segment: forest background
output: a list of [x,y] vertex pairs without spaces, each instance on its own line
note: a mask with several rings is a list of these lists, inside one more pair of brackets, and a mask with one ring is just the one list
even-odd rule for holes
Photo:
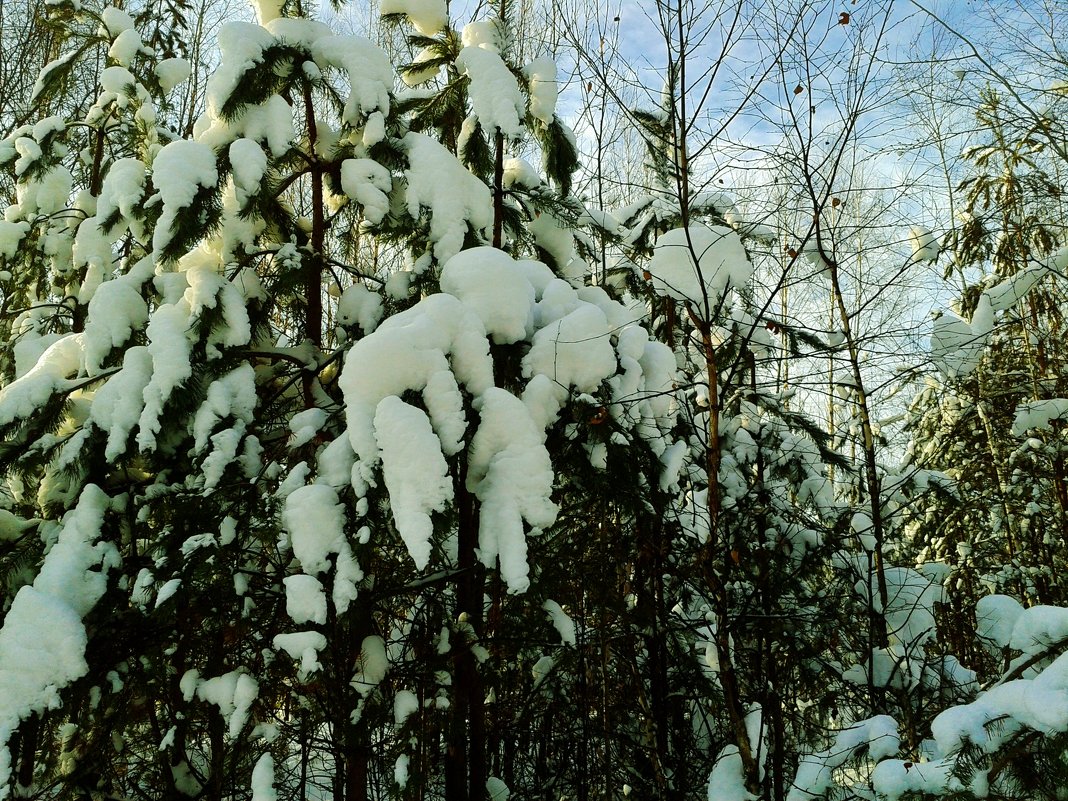
[[89,799],[693,799],[715,801],[927,798],[1063,799],[1068,793],[1068,673],[1065,282],[1066,6],[1060,2],[648,2],[391,0],[320,7],[297,0],[0,0],[0,595],[0,797]]

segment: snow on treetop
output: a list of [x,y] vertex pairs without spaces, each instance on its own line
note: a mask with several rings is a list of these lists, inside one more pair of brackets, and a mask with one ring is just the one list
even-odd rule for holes
[[346,101],[343,115],[345,121],[355,125],[362,123],[364,118],[376,111],[388,114],[390,106],[390,95],[393,85],[393,68],[388,56],[382,49],[368,39],[350,34],[349,36],[329,36],[318,39],[312,48],[312,53],[317,65],[321,67],[329,66],[344,70],[347,74],[350,85],[350,94]]
[[912,261],[917,262],[931,263],[937,260],[940,248],[937,236],[928,229],[921,226],[911,226],[909,239],[912,250]]
[[173,238],[174,232],[172,228],[180,211],[191,205],[199,189],[214,187],[218,179],[215,156],[211,149],[202,143],[185,140],[177,140],[163,147],[156,156],[152,165],[152,182],[159,193],[163,208],[153,236],[153,250],[160,255]]
[[658,239],[653,256],[648,265],[654,288],[660,294],[679,300],[699,304],[704,303],[705,293],[712,304],[730,287],[741,287],[750,279],[753,269],[740,238],[736,232],[726,226],[694,224],[687,229],[679,228],[669,231]]
[[506,137],[517,139],[522,136],[521,120],[525,114],[526,104],[516,79],[503,60],[495,51],[475,45],[462,48],[456,59],[456,64],[461,73],[470,79],[469,93],[474,113],[485,131],[499,130]]
[[249,0],[255,11],[260,25],[265,25],[280,16],[282,7],[284,0]]
[[270,32],[258,25],[242,22],[228,22],[220,28],[218,38],[220,53],[220,64],[207,82],[206,95],[209,113],[217,117],[237,86],[243,74],[254,68],[263,61],[263,51],[277,42]]
[[523,73],[527,78],[530,97],[530,112],[532,116],[547,124],[553,121],[558,96],[557,77],[557,67],[555,61],[547,57],[540,57],[533,60],[523,68]]
[[483,322],[487,333],[497,342],[505,344],[515,342],[525,337],[533,326],[534,289],[507,254],[494,248],[482,247],[461,252],[447,262],[440,276],[441,290],[458,298],[475,311]]
[[[469,429],[462,386],[479,418],[468,447],[468,489],[481,500],[480,554],[487,567],[499,562],[502,577],[512,593],[525,591],[529,582],[524,528],[543,529],[555,520],[553,467],[545,447],[545,429],[554,422],[572,392],[595,393],[608,381],[619,421],[626,426],[642,424],[642,436],[658,441],[671,413],[659,399],[642,400],[669,387],[675,362],[670,351],[633,326],[633,314],[598,288],[575,289],[538,262],[514,261],[507,253],[491,248],[474,248],[452,257],[441,270],[441,292],[390,318],[352,346],[338,383],[345,398],[349,441],[355,456],[351,482],[358,496],[365,495],[381,473],[390,495],[395,523],[417,567],[426,567],[432,554],[433,515],[453,499],[446,458],[461,451]],[[494,385],[494,365],[490,353],[490,338],[499,343],[530,342],[522,363],[522,375],[528,380],[520,396]],[[423,410],[400,397],[420,392]]]
[[434,139],[419,133],[412,132],[403,137],[402,144],[409,156],[409,167],[405,172],[407,183],[406,197],[408,212],[416,220],[424,209],[430,214],[430,240],[434,243],[433,254],[442,264],[462,249],[469,225],[477,231],[482,231],[492,226],[493,216],[490,190],[483,182],[466,170],[452,154]]
[[480,47],[500,53],[501,48],[501,28],[497,19],[492,18],[473,21],[465,25],[461,32],[461,42],[464,48],[471,47]]
[[134,28],[134,20],[132,16],[118,7],[112,6],[105,7],[101,14],[101,19],[105,30],[108,36],[113,39],[117,37],[124,32]]
[[405,14],[417,31],[425,36],[432,36],[440,31],[446,26],[448,19],[447,6],[445,0],[382,0],[380,7],[380,12],[383,16],[394,14]]

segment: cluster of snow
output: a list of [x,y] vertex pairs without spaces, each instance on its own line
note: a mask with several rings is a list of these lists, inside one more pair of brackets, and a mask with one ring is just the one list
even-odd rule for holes
[[545,600],[541,607],[546,611],[550,620],[560,637],[563,644],[574,647],[577,641],[575,623],[559,604],[552,600]]
[[1064,419],[1068,414],[1068,399],[1062,398],[1052,398],[1019,404],[1016,408],[1016,412],[1011,432],[1015,436],[1019,437],[1025,435],[1027,431],[1035,429],[1048,429],[1053,421]]
[[342,164],[341,177],[342,188],[346,195],[359,203],[367,220],[373,224],[381,223],[391,207],[388,195],[392,187],[392,179],[388,170],[373,159],[346,159]]
[[184,58],[175,57],[161,60],[154,69],[155,74],[160,83],[161,90],[166,94],[187,80],[191,74],[191,64]]
[[[597,288],[576,289],[537,262],[516,262],[504,252],[478,247],[452,257],[443,267],[439,281],[443,291],[390,318],[352,346],[339,381],[346,403],[348,434],[353,453],[352,486],[361,498],[381,479],[389,490],[394,520],[414,562],[421,569],[430,563],[433,551],[433,513],[443,510],[454,498],[446,459],[462,450],[470,428],[461,389],[471,396],[478,421],[469,438],[467,488],[481,501],[479,553],[487,567],[497,563],[511,592],[522,592],[529,584],[525,531],[551,525],[557,513],[551,497],[555,475],[545,444],[546,428],[554,423],[572,392],[597,393],[605,381],[613,382],[621,412],[624,399],[634,401],[633,419],[643,422],[643,434],[663,453],[673,410],[657,397],[674,378],[674,356],[633,324],[633,314]],[[495,386],[490,343],[527,343],[521,365],[527,386],[518,394]],[[423,409],[400,399],[406,393],[420,393]]]
[[548,125],[553,121],[558,97],[557,74],[557,67],[555,61],[546,57],[539,57],[524,66],[523,71],[528,83],[528,90],[530,98],[530,115]]
[[706,301],[714,307],[727,288],[745,286],[752,274],[753,269],[738,234],[728,227],[694,224],[687,229],[679,228],[671,230],[658,239],[653,256],[647,266],[655,290],[666,296],[701,307]]
[[911,226],[909,240],[912,250],[912,261],[918,263],[932,263],[937,260],[940,248],[937,236],[927,229],[921,226]]
[[562,275],[574,283],[581,283],[588,272],[588,265],[580,256],[576,248],[575,231],[548,210],[544,211],[527,225],[527,229],[534,237],[537,246],[550,255],[555,262]]
[[342,70],[348,77],[350,92],[345,102],[343,120],[357,127],[375,112],[385,115],[389,113],[391,92],[393,84],[393,68],[388,56],[382,49],[367,39],[357,36],[337,36],[331,35],[317,39],[312,49],[312,54],[316,64],[322,69],[330,67]]
[[416,30],[424,36],[433,36],[445,28],[448,21],[448,9],[445,0],[382,0],[379,12],[383,15],[404,14]]
[[[1068,249],[1063,249],[1044,261],[1032,261],[1024,268],[984,290],[979,298],[970,323],[949,311],[943,312],[936,318],[931,336],[931,352],[934,363],[946,377],[953,378],[968,375],[978,367],[984,350],[994,328],[995,314],[1011,308],[1019,302],[1052,271],[1063,269],[1063,265],[1068,264]],[[1040,421],[1036,425],[1041,427],[1046,424]],[[1039,410],[1038,420],[1043,414]]]
[[276,650],[285,652],[292,660],[299,660],[298,678],[303,680],[323,667],[318,660],[318,652],[323,650],[327,644],[326,636],[317,631],[302,631],[276,635],[273,640],[273,646]]
[[244,670],[235,670],[207,680],[197,678],[195,688],[196,697],[217,706],[222,717],[227,721],[229,738],[237,738],[248,721],[251,706],[258,696],[259,690],[258,682]]
[[180,212],[190,206],[201,188],[210,189],[215,187],[218,177],[214,152],[207,146],[198,142],[186,140],[177,140],[167,145],[158,152],[152,164],[152,182],[158,193],[162,204],[162,213],[156,226],[152,242],[154,251],[161,254],[174,236],[173,226]]
[[889,716],[880,715],[859,721],[837,732],[831,747],[819,753],[803,756],[798,766],[794,781],[787,796],[787,801],[808,801],[825,796],[834,784],[834,772],[864,749],[873,761],[881,761],[896,754],[901,746],[897,722]]
[[469,95],[474,114],[486,132],[499,131],[509,139],[520,139],[523,131],[521,123],[526,111],[526,103],[516,79],[499,54],[491,49],[478,46],[463,47],[456,59],[456,64],[460,72],[470,80]]
[[988,330],[984,330],[986,322],[980,321],[978,325],[973,325],[950,311],[944,311],[935,319],[931,335],[931,354],[933,362],[944,375],[950,378],[967,375],[973,372],[980,363],[987,341]]
[[0,426],[7,425],[14,421],[28,418],[44,405],[58,392],[68,391],[75,386],[73,378],[81,373],[84,365],[83,346],[84,334],[68,334],[57,340],[45,350],[37,360],[35,365],[20,378],[0,389]]
[[412,218],[418,220],[424,209],[429,212],[430,220],[429,238],[433,245],[434,256],[441,264],[461,251],[469,228],[480,233],[488,230],[494,221],[490,189],[480,180],[465,169],[456,157],[435,140],[422,134],[411,132],[404,137],[402,145],[408,155],[409,165],[405,172],[407,209]]
[[708,801],[754,801],[758,797],[746,790],[744,771],[741,755],[737,746],[733,744],[729,744],[722,749],[716,758],[709,779],[707,791]]
[[107,571],[119,565],[120,557],[113,544],[100,539],[104,516],[112,501],[100,488],[90,484],[83,490],[76,507],[65,516],[58,538],[49,551],[32,585],[22,587],[15,596],[0,629],[0,786],[6,786],[10,777],[11,759],[8,742],[22,720],[60,706],[59,691],[85,674],[89,668],[85,660],[87,636],[82,620],[103,595],[107,587]]

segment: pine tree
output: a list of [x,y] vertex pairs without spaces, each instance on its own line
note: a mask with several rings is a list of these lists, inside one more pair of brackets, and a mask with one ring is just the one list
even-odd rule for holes
[[[11,551],[5,559],[12,599],[0,644],[5,710],[6,782],[74,793],[225,796],[328,789],[336,797],[361,798],[378,786],[440,788],[456,798],[497,794],[503,772],[519,788],[534,780],[522,729],[501,713],[488,733],[485,697],[537,699],[537,714],[548,721],[553,680],[544,651],[570,647],[569,616],[539,583],[565,566],[538,563],[540,539],[553,543],[563,476],[606,445],[663,451],[670,441],[673,359],[601,290],[576,288],[543,265],[477,245],[494,238],[494,191],[393,102],[393,70],[376,46],[260,4],[261,25],[232,23],[220,34],[221,62],[208,87],[208,111],[187,140],[166,128],[160,80],[175,76],[139,47],[101,74],[102,91],[85,126],[53,120],[18,131],[5,145],[20,183],[20,203],[5,215],[5,303],[28,310],[15,324],[4,355],[10,381],[0,393]],[[57,627],[30,664],[18,656],[45,614]],[[375,259],[367,240],[411,253],[408,270]],[[109,35],[131,39],[131,19],[111,8]],[[661,468],[650,454],[642,468],[652,481]],[[86,130],[96,148],[74,147]]]

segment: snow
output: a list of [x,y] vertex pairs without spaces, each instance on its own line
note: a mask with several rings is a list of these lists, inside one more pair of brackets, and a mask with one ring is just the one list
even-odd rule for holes
[[445,0],[383,0],[380,4],[380,12],[383,16],[394,14],[404,14],[419,33],[427,37],[435,35],[446,26],[448,19],[447,5]]
[[[354,487],[362,494],[360,483],[371,478],[370,470],[379,462],[379,448],[374,436],[374,419],[379,402],[389,395],[402,395],[406,390],[423,390],[432,375],[450,367],[446,354],[451,355],[451,367],[458,381],[472,394],[479,394],[492,384],[492,369],[485,332],[480,322],[459,300],[449,295],[440,294],[429,297],[413,308],[390,317],[369,336],[356,342],[350,351],[338,383],[345,395],[349,437],[358,462],[354,470]],[[453,431],[462,420],[431,420],[436,430]],[[449,408],[448,404],[434,404],[440,408]]]
[[836,733],[833,744],[827,750],[802,757],[793,783],[787,795],[787,801],[805,801],[824,796],[832,784],[833,772],[842,766],[854,756],[866,749],[871,759],[877,762],[896,755],[900,747],[900,738],[896,721],[888,715],[879,715],[868,719],[858,721]]
[[534,236],[537,246],[547,252],[555,262],[562,276],[577,284],[581,283],[588,271],[587,265],[580,257],[575,248],[574,231],[546,209],[527,225],[527,229]]
[[101,13],[101,21],[108,36],[113,39],[122,33],[134,28],[134,20],[132,16],[118,7],[112,6],[106,6]]
[[338,303],[337,314],[337,321],[344,326],[357,326],[366,334],[373,332],[377,327],[383,316],[383,303],[380,295],[369,290],[361,284],[353,284],[343,291]]
[[252,773],[251,781],[252,801],[277,801],[277,793],[274,787],[274,763],[272,755],[267,751],[258,759]]
[[350,93],[344,105],[343,119],[353,125],[360,125],[371,115],[378,112],[384,115],[389,114],[390,98],[394,76],[392,65],[385,51],[369,40],[362,37],[351,36],[325,36],[317,40],[312,47],[312,53],[317,65],[321,67],[332,66],[343,70],[348,74]]
[[708,801],[754,801],[757,797],[750,793],[745,786],[743,763],[737,745],[730,744],[723,747],[717,757],[709,778],[707,793]]
[[133,282],[121,279],[106,282],[98,288],[89,302],[88,315],[84,336],[86,372],[90,375],[99,374],[104,361],[114,349],[124,346],[134,333],[142,330],[148,319],[148,306]]
[[188,140],[177,140],[166,145],[157,153],[152,165],[152,183],[159,193],[162,203],[162,211],[153,235],[153,248],[158,255],[167,247],[174,235],[172,228],[180,212],[191,205],[199,190],[213,188],[218,180],[214,151],[202,143]]
[[[96,219],[102,223],[117,212],[120,216],[117,232],[121,233],[127,226],[141,214],[142,210],[146,173],[145,166],[139,158],[128,157],[117,160],[110,165],[101,187],[100,194],[97,199]],[[108,234],[114,235],[117,228],[111,227]]]
[[154,71],[159,81],[162,92],[166,94],[190,78],[191,70],[191,65],[186,59],[177,57],[163,59],[155,66]]
[[24,217],[34,214],[47,215],[53,214],[67,207],[72,189],[72,177],[70,171],[62,165],[56,165],[35,180],[19,186],[19,205]]
[[244,207],[248,201],[259,192],[260,186],[267,169],[267,156],[255,141],[244,137],[233,141],[229,146],[228,153],[233,172],[233,180],[236,200],[239,206]]
[[941,795],[952,789],[960,790],[959,782],[955,781],[952,773],[953,767],[953,760],[941,760],[933,762],[919,762],[894,759],[888,759],[878,763],[872,771],[871,782],[873,789],[888,801],[897,801],[904,795],[909,793]]
[[143,393],[151,379],[152,355],[148,348],[143,346],[135,346],[128,349],[124,356],[122,369],[99,389],[93,399],[89,417],[91,423],[109,434],[104,457],[113,461],[125,451],[128,437],[135,427],[144,407]]
[[551,672],[555,666],[555,662],[552,657],[543,654],[535,663],[532,667],[531,672],[533,679],[533,686],[536,688],[541,685]]
[[1012,436],[1021,437],[1031,430],[1042,429],[1049,429],[1051,422],[1068,417],[1068,398],[1052,398],[1019,404],[1016,408],[1015,416],[1011,430]]
[[646,267],[651,275],[654,289],[660,294],[682,301],[703,305],[707,291],[708,301],[713,307],[728,288],[745,286],[753,270],[738,234],[725,226],[691,225],[689,229],[677,228],[667,232],[657,240],[653,256]]
[[283,525],[290,536],[293,552],[307,574],[315,575],[327,570],[329,566],[328,559],[330,554],[339,553],[345,540],[343,528],[344,522],[344,511],[333,488],[323,484],[311,484],[298,487],[286,496],[282,516]]
[[533,60],[523,67],[523,73],[527,80],[530,99],[530,115],[548,125],[552,123],[555,115],[555,110],[558,97],[557,78],[557,67],[555,61],[547,57],[540,57]]
[[235,140],[243,137],[258,142],[263,142],[274,158],[280,158],[285,155],[296,136],[293,118],[293,107],[280,95],[272,95],[262,103],[245,105],[232,119],[203,117],[204,127],[195,128],[194,133],[198,143],[214,150],[221,150]]
[[419,710],[420,706],[418,698],[415,693],[408,690],[400,690],[396,692],[394,699],[394,721],[397,726],[402,726],[408,718]]
[[564,611],[559,604],[549,598],[543,602],[542,607],[548,614],[550,621],[559,634],[563,644],[576,647],[576,630],[574,622]]
[[284,0],[250,0],[251,4],[255,10],[258,21],[261,26],[264,26],[280,17]]
[[1015,624],[1025,610],[1016,599],[1003,595],[989,595],[982,598],[977,602],[975,611],[978,637],[988,640],[1000,648],[1008,647],[1011,641]]
[[932,263],[937,260],[939,253],[939,247],[938,238],[929,230],[921,226],[911,226],[909,240],[912,251],[912,261],[918,263]]
[[373,224],[380,224],[391,208],[388,195],[392,187],[392,179],[389,171],[383,166],[371,159],[347,159],[342,163],[341,176],[342,190],[351,198],[361,205],[366,220]]
[[943,601],[942,586],[913,568],[887,567],[884,572],[888,598],[884,612],[889,634],[895,639],[909,648],[927,641],[934,636],[935,621],[934,614],[935,605]]
[[318,652],[326,648],[327,642],[326,637],[318,631],[302,631],[275,635],[272,642],[274,649],[283,651],[294,660],[300,660],[299,674],[302,680],[323,667],[318,660]]
[[532,346],[522,362],[524,375],[528,377],[540,373],[550,376],[563,388],[573,387],[581,392],[595,392],[603,381],[616,371],[616,356],[609,337],[610,329],[604,313],[593,304],[581,304],[568,314],[538,330],[534,336]]
[[465,250],[450,259],[442,269],[440,277],[441,291],[455,296],[478,315],[493,341],[502,344],[510,344],[525,338],[533,326],[534,290],[512,258],[502,251],[487,246]]
[[490,776],[486,781],[486,788],[489,801],[507,801],[510,797],[511,791],[504,781],[494,776]]
[[275,38],[265,29],[259,25],[242,22],[228,22],[219,29],[218,40],[220,55],[220,63],[207,82],[206,97],[210,113],[215,117],[220,117],[222,109],[232,94],[245,72],[256,68],[263,58],[263,50],[275,43]]
[[441,64],[433,64],[419,69],[418,65],[437,60],[438,56],[431,48],[424,48],[415,55],[412,62],[414,68],[401,73],[401,79],[407,87],[415,87],[430,81],[439,73],[441,68]]
[[41,355],[34,366],[21,377],[0,389],[0,426],[5,426],[16,420],[28,418],[49,401],[55,393],[73,388],[73,383],[69,379],[83,371],[83,334],[68,334],[51,344]]
[[43,564],[32,584],[21,588],[15,596],[0,628],[0,785],[6,785],[10,775],[10,755],[7,745],[19,723],[34,714],[59,707],[59,691],[86,674],[88,667],[84,657],[88,637],[82,620],[102,597],[107,587],[107,571],[119,565],[119,554],[111,543],[99,540],[105,515],[111,500],[99,487],[89,484],[82,492],[75,508],[66,514],[57,540],[45,556]]
[[431,512],[442,512],[453,496],[452,487],[440,442],[432,429],[429,417],[423,411],[404,402],[391,394],[378,404],[374,420],[375,437],[379,447],[384,481],[390,496],[391,511],[399,533],[418,569],[423,570],[430,561],[433,528]]
[[328,416],[325,410],[317,408],[312,408],[296,414],[289,420],[289,427],[292,435],[289,442],[290,448],[298,448],[311,441],[318,433],[326,423]]
[[467,486],[481,502],[479,521],[479,549],[481,561],[489,568],[499,559],[501,575],[511,593],[522,593],[529,587],[526,540],[523,522],[540,529],[551,525],[556,519],[557,507],[551,498],[554,476],[550,457],[544,446],[544,433],[531,417],[522,401],[503,389],[492,388],[483,393],[479,409],[480,423],[469,448]]
[[526,103],[517,81],[499,54],[492,50],[477,46],[463,47],[455,61],[459,72],[470,80],[469,96],[473,111],[486,133],[490,134],[498,130],[507,138],[515,140],[522,138],[523,130],[521,123],[526,111]]
[[1029,607],[1022,611],[1015,620],[1009,642],[1009,647],[1020,651],[1026,656],[1043,653],[1053,647],[1062,645],[1068,642],[1068,608],[1045,605]]
[[466,23],[461,32],[461,43],[464,48],[471,47],[479,47],[499,53],[501,49],[501,26],[498,19],[491,17]]
[[129,29],[122,32],[115,38],[108,51],[108,57],[113,60],[120,66],[129,68],[135,57],[142,48],[142,41],[140,35],[136,30]]
[[[358,595],[357,584],[364,578],[364,574],[351,550],[348,542],[344,541],[338,551],[332,594],[332,601],[338,614],[344,614]],[[361,538],[361,542],[366,542],[366,538]]]
[[935,320],[931,335],[931,354],[933,362],[946,377],[953,378],[968,375],[979,365],[986,343],[986,337],[981,331],[985,326],[985,321],[980,321],[980,331],[975,330],[972,325],[952,312],[944,311]]
[[220,422],[228,418],[247,424],[252,423],[256,400],[255,377],[254,369],[250,364],[244,363],[214,380],[208,387],[205,399],[195,414],[193,424],[194,448],[197,453],[204,449],[215,426]]
[[388,671],[389,664],[384,640],[380,636],[373,635],[363,638],[361,646],[357,669],[350,683],[361,696],[365,697],[375,690],[385,677]]
[[51,61],[42,68],[31,90],[28,103],[33,104],[40,98],[46,87],[46,82],[51,74],[56,71],[65,67],[77,58],[83,52],[79,49],[74,49],[62,54],[55,59]]
[[989,297],[991,306],[993,311],[1003,311],[1012,307],[1031,291],[1049,272],[1048,265],[1037,262],[1030,262],[1028,266],[990,288],[986,290],[984,294]]
[[130,71],[122,66],[111,66],[101,71],[99,80],[101,87],[106,94],[120,101],[120,105],[125,96],[127,88],[136,85],[136,80]]
[[409,214],[413,219],[419,219],[422,210],[428,211],[430,216],[430,240],[433,244],[434,257],[442,264],[462,249],[469,226],[476,231],[483,231],[492,225],[493,217],[490,190],[483,182],[467,171],[453,155],[435,140],[422,134],[410,132],[400,142],[408,155],[409,166],[405,173],[407,182],[406,203]]
[[287,613],[294,623],[299,624],[310,622],[316,623],[321,625],[326,623],[327,611],[326,597],[323,586],[319,580],[312,576],[304,574],[287,576],[283,581],[286,591],[286,607]]
[[542,185],[542,179],[532,165],[523,159],[514,157],[504,159],[502,177],[503,185],[507,188],[518,186],[529,189],[533,189]]
[[22,240],[30,230],[31,226],[28,222],[22,221],[14,222],[0,221],[0,257],[7,259],[14,259],[18,251],[19,246]]
[[202,700],[216,705],[228,725],[228,734],[231,739],[238,737],[247,722],[251,706],[258,696],[259,688],[256,680],[240,669],[213,678],[199,681],[196,688],[196,696]]
[[176,304],[166,304],[158,308],[151,317],[147,329],[149,340],[148,351],[152,359],[152,372],[151,377],[143,392],[144,405],[138,421],[137,444],[143,450],[153,450],[156,445],[156,436],[161,428],[160,418],[164,406],[175,389],[192,375],[191,361],[192,347],[190,339],[188,302],[184,298]]
[[154,604],[154,608],[158,608],[165,603],[176,594],[182,583],[181,578],[173,578],[164,583],[158,590]]

